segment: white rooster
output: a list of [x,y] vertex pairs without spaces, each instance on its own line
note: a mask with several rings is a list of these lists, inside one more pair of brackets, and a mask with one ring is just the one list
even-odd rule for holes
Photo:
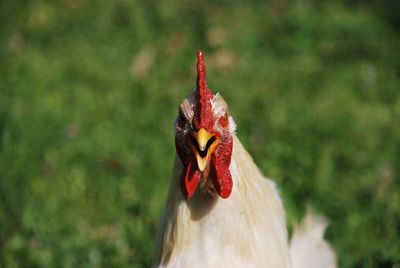
[[219,94],[213,95],[206,83],[206,74],[203,57],[203,53],[199,50],[197,56],[197,86],[195,91],[180,104],[178,117],[175,124],[175,140],[177,156],[174,166],[171,184],[165,210],[160,222],[157,235],[157,247],[153,262],[153,267],[311,267],[336,267],[336,259],[328,244],[322,238],[325,226],[322,221],[313,222],[312,215],[303,226],[295,230],[291,248],[289,249],[284,211],[280,197],[274,183],[263,176],[235,134],[236,125],[228,113],[227,104]]

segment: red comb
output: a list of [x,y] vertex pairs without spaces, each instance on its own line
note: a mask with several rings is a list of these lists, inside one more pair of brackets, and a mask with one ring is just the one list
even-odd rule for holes
[[196,91],[198,103],[197,112],[197,117],[195,121],[198,125],[195,127],[209,129],[212,125],[212,113],[211,100],[214,96],[207,86],[206,81],[206,69],[205,69],[203,53],[201,50],[198,50],[197,57],[197,86]]

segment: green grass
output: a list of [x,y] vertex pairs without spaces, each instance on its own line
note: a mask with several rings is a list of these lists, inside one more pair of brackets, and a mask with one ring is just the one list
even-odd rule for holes
[[55,2],[34,0],[30,1],[4,1],[0,10],[0,240],[0,267],[148,267],[151,263],[156,225],[166,197],[174,155],[172,124],[180,101],[194,88],[196,51],[201,47],[205,52],[209,86],[223,95],[238,126],[238,135],[265,174],[275,179],[282,191],[289,220],[300,219],[308,203],[325,215],[331,223],[326,235],[338,254],[340,267],[389,267],[400,262],[400,26],[398,18],[399,4],[395,1],[377,1],[350,3],[309,1],[288,3],[279,1],[240,4],[233,1],[142,1],[110,1],[68,0]]

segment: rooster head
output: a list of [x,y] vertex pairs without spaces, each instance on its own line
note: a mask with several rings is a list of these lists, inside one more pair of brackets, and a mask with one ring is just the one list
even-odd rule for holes
[[207,189],[216,192],[221,198],[228,198],[232,190],[232,179],[229,167],[231,160],[233,140],[232,136],[234,131],[234,122],[229,118],[227,104],[219,94],[214,95],[207,86],[206,79],[206,72],[204,62],[203,54],[200,49],[197,54],[197,78],[195,91],[181,102],[179,109],[179,114],[175,124],[175,132],[176,130],[175,142],[177,153],[183,165],[181,177],[181,188],[184,196],[187,200],[191,198],[197,189],[207,187]]

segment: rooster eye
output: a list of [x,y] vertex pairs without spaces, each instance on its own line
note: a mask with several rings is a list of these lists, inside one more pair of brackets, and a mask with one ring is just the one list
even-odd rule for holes
[[185,116],[181,113],[179,113],[178,121],[178,125],[181,126],[183,126],[184,125],[186,120]]

